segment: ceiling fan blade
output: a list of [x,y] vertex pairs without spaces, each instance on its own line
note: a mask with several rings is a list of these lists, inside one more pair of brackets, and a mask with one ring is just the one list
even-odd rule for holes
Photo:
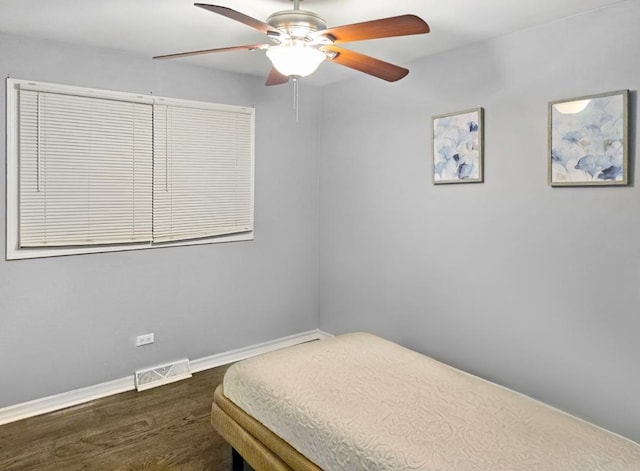
[[211,49],[207,49],[187,52],[164,55],[156,56],[152,59],[169,59],[197,55],[213,53],[222,52],[226,52],[244,50],[252,51],[258,49],[265,49],[270,46],[267,44],[258,44],[254,45],[249,45],[229,47]]
[[416,15],[403,15],[399,16],[330,28],[316,32],[311,35],[313,38],[322,36],[327,37],[336,43],[348,42],[399,36],[428,33],[430,29],[427,23]]
[[408,69],[359,53],[332,45],[319,46],[319,49],[325,52],[334,53],[332,54],[327,55],[327,59],[350,68],[357,70],[390,82],[398,81],[409,73]]
[[270,86],[283,84],[289,82],[289,76],[284,75],[279,72],[274,68],[272,68],[269,74],[265,83],[266,86]]
[[265,34],[281,36],[281,31],[264,22],[227,7],[200,3],[195,3],[194,5],[237,21],[253,28]]

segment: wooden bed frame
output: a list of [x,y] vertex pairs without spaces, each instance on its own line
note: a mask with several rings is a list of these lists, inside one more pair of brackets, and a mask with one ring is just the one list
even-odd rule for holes
[[223,386],[219,385],[215,390],[211,416],[211,421],[214,428],[233,448],[233,471],[242,471],[245,460],[255,471],[321,471],[321,469],[302,455],[290,445],[249,415],[224,396]]

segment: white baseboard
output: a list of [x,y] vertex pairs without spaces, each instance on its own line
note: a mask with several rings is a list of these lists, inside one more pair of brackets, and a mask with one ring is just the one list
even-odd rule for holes
[[104,397],[128,391],[134,389],[134,375],[87,387],[34,400],[10,406],[0,409],[0,425],[16,421],[69,407]]
[[[101,398],[135,389],[134,375],[103,383],[6,407],[0,409],[0,425],[51,412]],[[331,335],[316,329],[247,347],[194,360],[190,362],[192,372],[197,372],[231,363],[261,354],[305,342],[330,337]]]
[[252,346],[243,348],[190,361],[191,372],[198,372],[238,361],[258,355],[286,347],[310,341],[332,336],[317,329],[314,330],[281,338],[276,340],[266,342]]

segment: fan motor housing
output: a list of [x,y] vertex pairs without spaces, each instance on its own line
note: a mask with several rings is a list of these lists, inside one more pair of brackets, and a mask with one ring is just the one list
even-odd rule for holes
[[309,33],[326,29],[326,23],[320,16],[312,12],[300,10],[288,10],[274,13],[268,17],[266,23],[280,30],[285,31],[294,38],[305,38]]

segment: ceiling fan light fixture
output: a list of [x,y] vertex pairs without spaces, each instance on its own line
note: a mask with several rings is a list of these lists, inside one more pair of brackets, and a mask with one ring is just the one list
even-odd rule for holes
[[309,45],[306,41],[298,39],[291,39],[279,45],[270,47],[266,52],[267,57],[270,59],[275,69],[283,75],[303,77],[309,75],[314,72],[326,57],[324,53],[316,48]]

